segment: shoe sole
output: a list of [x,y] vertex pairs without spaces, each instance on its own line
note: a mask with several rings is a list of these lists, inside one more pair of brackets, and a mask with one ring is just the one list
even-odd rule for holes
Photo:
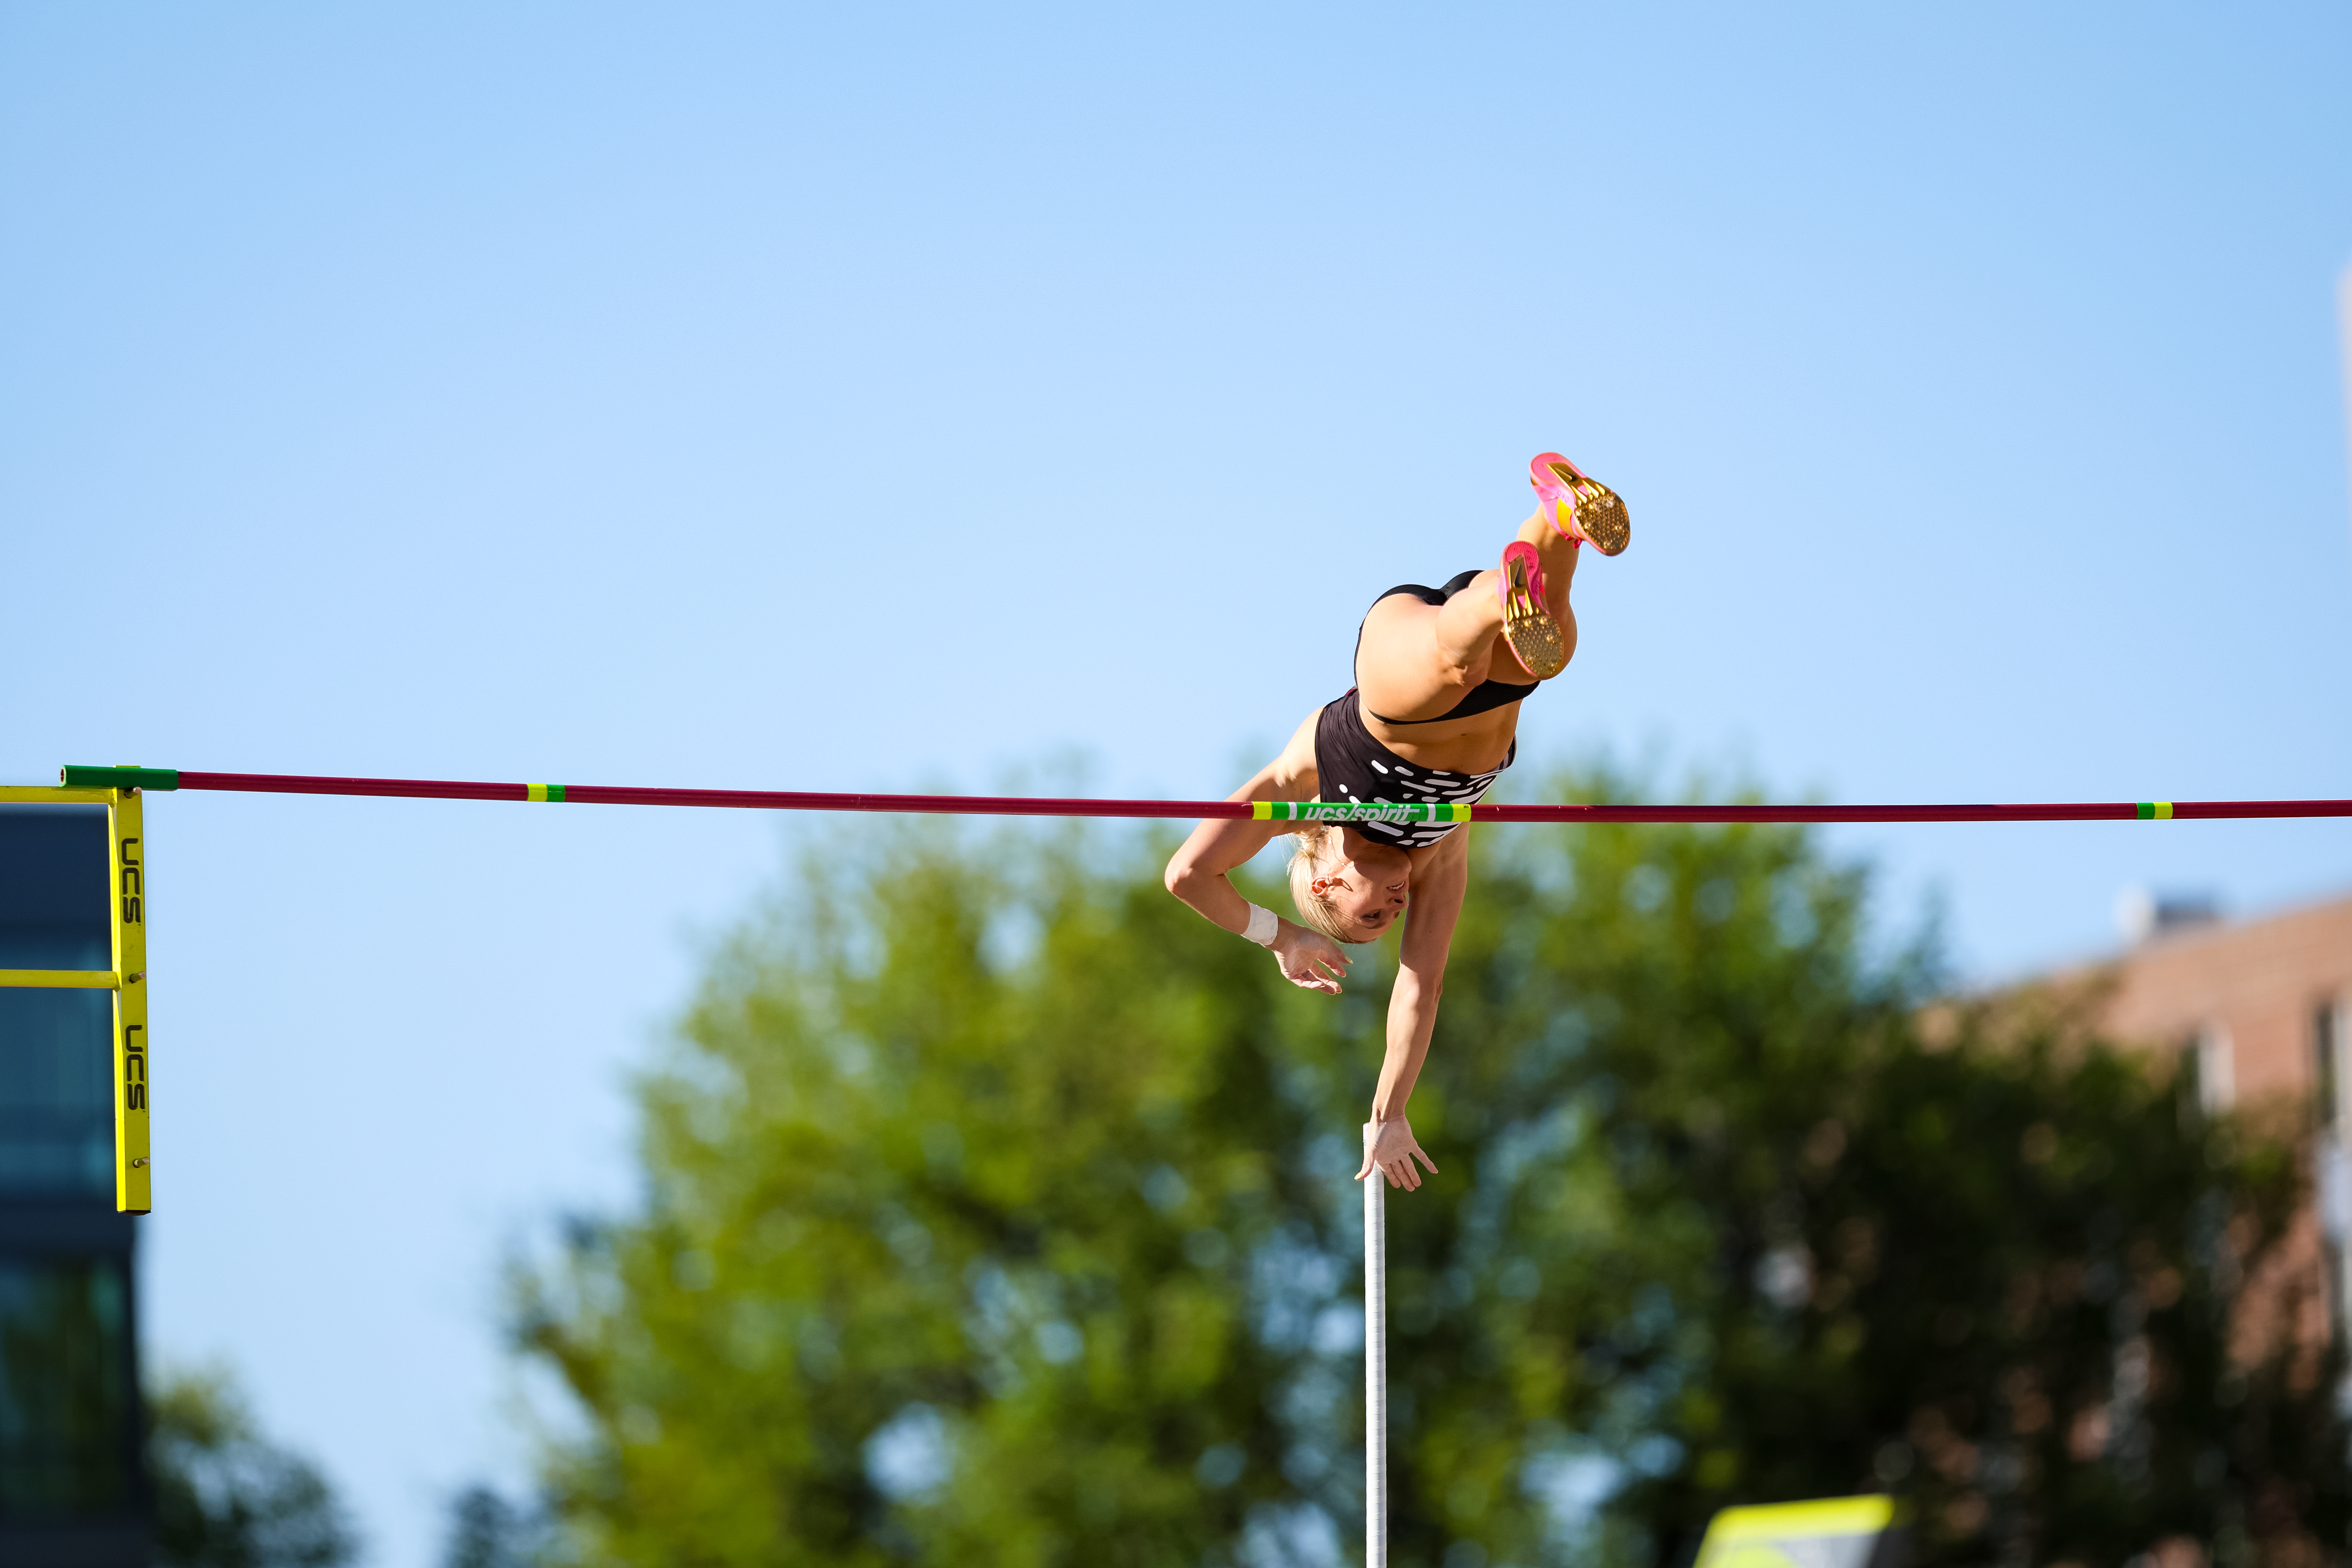
[[1621,554],[1630,545],[1630,520],[1623,500],[1612,489],[1582,474],[1563,461],[1549,461],[1544,464],[1576,499],[1572,519],[1579,532],[1606,557]]
[[[1504,604],[1504,636],[1523,667],[1538,680],[1549,679],[1564,669],[1568,658],[1564,636],[1556,619],[1540,604],[1535,604],[1523,563],[1513,563],[1507,567],[1511,574]],[[1520,600],[1528,600],[1528,607],[1521,607]]]

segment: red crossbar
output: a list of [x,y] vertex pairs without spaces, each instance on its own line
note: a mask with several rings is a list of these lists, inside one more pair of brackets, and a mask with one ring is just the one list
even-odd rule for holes
[[[966,795],[851,794],[585,785],[543,787],[562,803],[718,807],[778,810],[1186,819],[1247,818],[1250,803]],[[2135,820],[2148,815],[2137,801],[2002,805],[1481,805],[1474,820],[1500,823],[1792,823],[1817,824]],[[180,772],[179,789],[529,802],[533,786],[520,784]],[[2352,799],[2168,802],[2175,819],[2352,817]]]

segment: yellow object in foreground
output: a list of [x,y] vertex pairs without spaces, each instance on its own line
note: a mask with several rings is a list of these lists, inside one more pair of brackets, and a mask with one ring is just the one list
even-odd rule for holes
[[1894,1531],[1895,1512],[1892,1499],[1876,1495],[1727,1509],[1715,1516],[1703,1541],[1694,1568],[1885,1568],[1898,1560],[1901,1532]]

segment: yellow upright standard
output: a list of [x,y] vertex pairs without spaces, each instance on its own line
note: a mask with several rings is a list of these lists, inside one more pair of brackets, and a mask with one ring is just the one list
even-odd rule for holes
[[113,994],[111,1048],[117,1208],[123,1213],[146,1214],[152,1209],[150,1118],[152,1050],[148,1025],[145,928],[147,861],[141,798],[137,789],[70,787],[59,788],[0,786],[0,804],[102,804],[110,809],[109,894],[111,970],[101,971],[0,970],[0,986],[110,990]]
[[111,954],[117,983],[114,992],[114,1103],[117,1210],[144,1215],[152,1209],[152,1175],[149,1123],[149,1047],[144,922],[145,869],[142,802],[136,791],[110,791]]

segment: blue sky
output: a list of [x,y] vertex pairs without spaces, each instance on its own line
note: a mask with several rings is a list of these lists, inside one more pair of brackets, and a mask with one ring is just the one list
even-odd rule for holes
[[[2352,555],[2335,281],[2352,252],[2352,17],[2341,6],[1481,7],[59,6],[0,5],[1,779],[39,783],[68,759],[210,769],[814,788],[994,788],[1075,765],[1099,793],[1209,796],[1344,684],[1353,625],[1378,589],[1484,563],[1527,508],[1526,458],[1557,446],[1629,497],[1634,548],[1580,574],[1580,655],[1524,721],[1530,763],[1608,750],[1840,801],[2352,795]],[[555,1211],[628,1201],[626,1080],[687,991],[703,942],[745,910],[807,826],[733,815],[184,795],[152,804],[158,1154],[146,1329],[162,1354],[237,1363],[273,1428],[318,1453],[357,1500],[383,1564],[432,1562],[448,1491],[526,1453],[495,1331],[496,1260]],[[1963,973],[1991,978],[2101,949],[2124,884],[2216,890],[2242,912],[2352,887],[2352,825],[2304,823],[1870,830],[1836,840],[1885,864],[1893,923],[1939,900]]]

